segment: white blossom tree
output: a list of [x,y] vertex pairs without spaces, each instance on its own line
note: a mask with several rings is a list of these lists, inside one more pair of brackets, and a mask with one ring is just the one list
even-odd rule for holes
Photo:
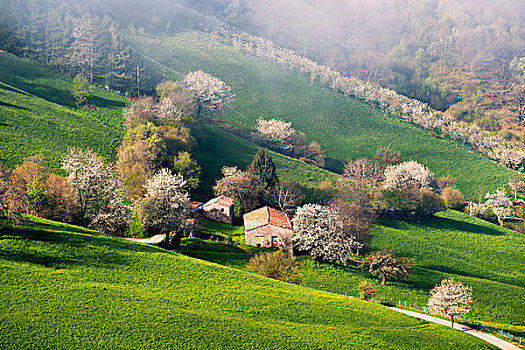
[[278,148],[288,150],[292,148],[293,146],[290,141],[291,137],[297,133],[291,126],[291,123],[285,122],[281,119],[275,119],[265,120],[259,117],[253,135],[264,144],[272,148]]
[[68,174],[70,182],[75,188],[78,194],[80,211],[90,228],[103,232],[114,234],[123,233],[127,227],[130,221],[129,208],[124,202],[124,192],[121,185],[110,166],[104,164],[103,158],[93,151],[89,149],[83,150],[71,148],[63,159],[62,163],[62,167]]
[[451,317],[452,327],[454,326],[454,316],[459,315],[464,315],[469,313],[469,308],[472,302],[472,287],[464,286],[460,281],[456,281],[452,278],[442,280],[441,284],[434,287],[430,292],[431,296],[427,304],[431,311],[432,312],[439,315],[449,316]]
[[485,196],[485,204],[486,208],[493,212],[497,219],[500,226],[504,226],[503,225],[504,220],[508,218],[512,214],[511,201],[507,196],[504,188],[499,188],[493,193],[487,193]]
[[513,191],[514,197],[514,201],[516,201],[518,192],[523,192],[525,189],[525,182],[522,178],[518,178],[516,179],[511,180],[508,182],[509,188]]
[[186,183],[180,174],[173,175],[168,169],[163,168],[145,183],[146,192],[143,198],[138,201],[134,207],[135,212],[142,222],[145,230],[158,232],[166,235],[166,243],[170,244],[169,234],[173,232],[177,238],[181,236],[177,235],[182,232],[186,227],[185,216],[185,210],[186,204],[189,200],[189,195],[186,188]]
[[192,92],[193,92],[197,100],[200,111],[207,115],[212,115],[222,111],[225,106],[233,102],[235,95],[231,93],[231,88],[219,79],[200,70],[199,71],[189,72],[182,81],[183,86]]
[[307,204],[298,208],[293,219],[294,233],[294,246],[301,251],[308,251],[313,258],[321,258],[327,261],[337,261],[345,264],[352,259],[352,253],[361,248],[362,245],[351,232],[344,228],[335,211],[331,208],[315,204]]
[[412,188],[427,188],[435,190],[437,187],[435,176],[427,167],[415,161],[409,161],[394,165],[389,166],[385,169],[384,176],[384,188],[387,189]]

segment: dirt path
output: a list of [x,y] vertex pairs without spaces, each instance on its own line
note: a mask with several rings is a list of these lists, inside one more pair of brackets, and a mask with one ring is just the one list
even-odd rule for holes
[[[469,334],[470,334],[483,340],[504,350],[520,350],[520,348],[491,334],[488,334],[461,324],[455,323],[453,328]],[[422,319],[431,322],[438,324],[444,325],[450,327],[451,323],[450,321],[412,311],[410,311],[394,307],[390,307],[392,310],[403,313],[407,315]]]

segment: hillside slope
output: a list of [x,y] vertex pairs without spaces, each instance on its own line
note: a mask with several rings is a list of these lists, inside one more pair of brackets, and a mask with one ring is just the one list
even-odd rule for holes
[[0,162],[11,167],[21,162],[23,158],[37,154],[43,154],[51,168],[56,169],[60,168],[60,159],[69,147],[90,147],[109,159],[114,159],[117,147],[124,132],[124,127],[121,112],[127,101],[123,96],[101,89],[96,88],[93,95],[87,102],[96,106],[99,110],[77,109],[70,91],[72,84],[71,80],[57,74],[35,62],[18,58],[5,53],[0,53]]
[[[330,163],[332,170],[340,170],[344,161],[349,158],[372,157],[379,146],[389,146],[400,151],[404,159],[414,159],[427,165],[438,175],[451,175],[455,177],[461,190],[471,199],[478,193],[493,189],[506,183],[514,173],[510,170],[498,165],[464,146],[446,139],[439,139],[414,126],[385,117],[382,112],[360,101],[342,96],[333,91],[311,83],[309,78],[301,75],[297,72],[254,56],[221,42],[218,37],[200,32],[183,32],[171,37],[157,38],[133,36],[129,39],[136,48],[181,74],[191,70],[201,69],[218,77],[230,85],[237,96],[234,107],[237,112],[228,112],[221,118],[233,125],[248,129],[253,127],[257,118],[280,118],[292,122],[292,126],[306,133],[309,138],[318,141],[329,157],[337,160]],[[173,79],[181,77],[166,69],[166,75]]]
[[24,227],[14,228],[4,222],[0,223],[0,305],[5,312],[0,315],[0,347],[5,349],[48,348],[144,348],[213,349],[236,348],[294,349],[343,348],[422,349],[473,349],[490,348],[486,344],[458,332],[401,315],[378,305],[271,280],[244,272],[201,261],[140,244],[126,241],[76,227],[32,218]]
[[[201,183],[197,194],[201,197],[205,198],[211,194],[213,186],[217,179],[221,177],[221,168],[225,166],[236,166],[244,170],[252,161],[259,147],[253,143],[210,126],[204,125],[198,138],[198,142],[194,156],[202,167]],[[270,154],[276,166],[279,178],[294,181],[306,187],[318,186],[321,181],[328,181],[334,183],[338,175],[326,170],[315,167],[286,156],[270,151]]]
[[[525,326],[525,244],[525,236],[521,234],[454,211],[439,212],[436,217],[424,220],[417,224],[391,220],[381,220],[373,229],[372,249],[392,248],[397,256],[415,258],[412,271],[407,280],[391,282],[384,286],[364,272],[358,263],[346,267],[316,262],[307,257],[301,257],[300,271],[305,285],[316,289],[327,290],[342,294],[358,295],[358,285],[364,280],[371,281],[377,290],[376,297],[425,306],[431,289],[443,279],[451,277],[473,287],[473,303],[469,317],[473,319],[500,323],[499,328],[508,325]],[[184,254],[232,267],[244,269],[251,255],[241,251],[236,254],[221,254],[222,244],[215,248],[210,244],[205,250],[196,246]],[[232,237],[235,242],[244,242],[244,237],[239,232],[230,230],[229,226],[209,222],[205,228],[212,233],[216,231],[226,236]]]

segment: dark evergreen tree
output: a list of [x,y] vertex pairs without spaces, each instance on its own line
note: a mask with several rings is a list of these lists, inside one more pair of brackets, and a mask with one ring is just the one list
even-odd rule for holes
[[276,168],[271,157],[266,149],[259,149],[254,158],[248,170],[253,174],[255,180],[260,181],[263,189],[268,190],[274,188],[278,184],[279,180],[276,172]]

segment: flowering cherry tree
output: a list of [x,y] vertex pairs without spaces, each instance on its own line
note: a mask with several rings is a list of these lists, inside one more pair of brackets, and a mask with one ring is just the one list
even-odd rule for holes
[[434,287],[430,292],[431,296],[427,304],[431,311],[439,315],[449,316],[451,317],[452,327],[454,326],[454,316],[459,315],[464,315],[469,313],[469,308],[472,302],[472,287],[464,286],[460,281],[456,281],[452,278],[442,280],[441,284]]
[[426,167],[414,161],[409,161],[394,165],[388,166],[384,173],[384,185],[385,189],[408,188],[429,188],[433,189],[437,188],[437,183],[434,174]]
[[130,221],[129,208],[124,202],[124,191],[121,185],[110,166],[104,164],[103,158],[90,149],[82,150],[71,148],[62,161],[62,167],[68,174],[70,182],[76,189],[80,203],[80,211],[90,228],[106,233],[116,234],[124,232]]
[[289,139],[297,132],[291,127],[291,123],[283,121],[282,119],[274,119],[266,120],[259,118],[256,125],[254,135],[257,138],[263,143],[270,147],[274,148],[289,149],[293,147]]
[[185,212],[185,206],[189,199],[189,195],[186,189],[186,183],[180,174],[173,175],[168,169],[163,168],[145,183],[146,192],[143,198],[137,202],[134,208],[137,215],[142,221],[145,230],[153,231],[166,234],[166,243],[169,244],[169,236],[171,232],[180,233],[185,229],[185,222],[184,218]]
[[313,258],[321,258],[328,261],[337,261],[345,264],[352,259],[352,253],[363,246],[350,231],[345,230],[335,211],[331,208],[315,204],[307,204],[297,209],[293,219],[294,233],[294,244],[297,249],[304,251],[308,251]]
[[499,188],[493,193],[487,193],[485,196],[486,200],[485,205],[486,208],[493,212],[497,219],[500,226],[503,226],[503,221],[509,217],[512,213],[511,202],[509,198],[507,198],[504,188]]
[[222,111],[225,106],[233,102],[235,95],[231,93],[231,88],[222,81],[215,77],[200,70],[199,71],[189,72],[182,81],[184,87],[193,92],[198,102],[199,107],[202,112],[208,115],[212,115]]

